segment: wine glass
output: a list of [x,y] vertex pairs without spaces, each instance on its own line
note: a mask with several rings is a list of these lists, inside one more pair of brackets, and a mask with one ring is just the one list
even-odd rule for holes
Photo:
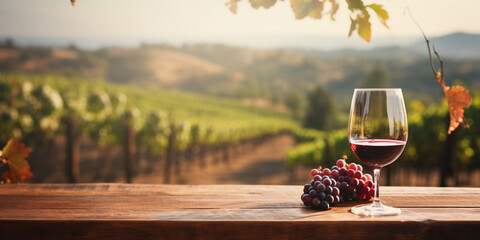
[[350,112],[349,123],[349,140],[352,151],[360,161],[373,168],[374,173],[375,193],[372,205],[356,206],[350,210],[355,214],[367,216],[396,215],[401,213],[401,209],[385,206],[380,201],[379,186],[380,172],[381,168],[390,164],[396,160],[401,154],[405,147],[408,135],[408,131],[407,116],[402,91],[398,88],[366,88],[364,89],[355,89],[353,95]]

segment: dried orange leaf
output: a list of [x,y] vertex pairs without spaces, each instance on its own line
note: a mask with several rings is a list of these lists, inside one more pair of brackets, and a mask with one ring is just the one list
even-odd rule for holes
[[16,179],[14,174],[10,171],[5,171],[1,176],[2,179],[7,183],[17,182],[16,181]]
[[468,107],[472,101],[472,99],[468,91],[461,86],[455,85],[451,87],[445,86],[444,89],[444,93],[446,97],[448,105],[450,116],[450,123],[448,131],[448,135],[452,132],[457,128],[460,123],[464,123],[464,108]]
[[10,139],[7,143],[2,152],[2,157],[6,158],[11,173],[13,173],[16,179],[25,180],[33,176],[32,172],[30,171],[30,167],[28,163],[25,159],[28,156],[32,149],[26,146],[22,143],[15,139]]
[[236,14],[237,10],[237,3],[241,0],[230,0],[230,1],[226,3],[227,7],[229,7],[230,11],[235,14]]
[[338,10],[339,8],[339,4],[335,1],[337,0],[330,0],[331,6],[331,8],[329,12],[330,12],[330,17],[333,22],[335,20],[334,16]]

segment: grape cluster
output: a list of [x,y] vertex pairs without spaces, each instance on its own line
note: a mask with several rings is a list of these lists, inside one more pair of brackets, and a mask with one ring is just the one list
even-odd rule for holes
[[332,168],[325,168],[321,170],[317,169],[312,169],[310,173],[313,178],[310,183],[304,185],[303,193],[301,199],[306,206],[311,206],[316,209],[323,210],[328,210],[331,205],[341,202],[360,200],[370,200],[374,195],[374,187],[375,187],[370,174],[363,174],[363,166],[353,163],[347,164],[344,159],[339,159]]

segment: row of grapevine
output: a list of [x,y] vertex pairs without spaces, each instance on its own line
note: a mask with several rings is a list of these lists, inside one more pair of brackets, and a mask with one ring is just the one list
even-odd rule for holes
[[[478,93],[473,93],[474,101],[465,113],[466,118],[469,128],[459,128],[450,135],[446,134],[449,121],[448,107],[445,102],[440,106],[428,110],[414,111],[409,112],[409,135],[406,148],[400,158],[395,163],[397,169],[403,168],[419,172],[427,176],[433,170],[439,170],[441,174],[441,185],[445,185],[445,179],[449,177],[458,178],[459,173],[468,175],[474,171],[480,169],[480,101]],[[348,132],[344,130],[328,132],[301,129],[294,131],[294,135],[297,140],[298,145],[287,153],[287,162],[293,167],[301,165],[311,167],[315,167],[319,165],[331,166],[335,159],[345,155],[354,157],[348,142]],[[468,184],[468,182],[456,182],[460,184]]]
[[290,167],[300,166],[315,167],[319,165],[325,165],[329,166],[334,164],[338,158],[344,155],[349,155],[349,148],[347,134],[347,130],[338,130],[331,132],[324,132],[312,129],[297,129],[292,133],[299,144],[294,148],[287,151],[287,162]]
[[[227,145],[233,145],[249,139],[258,139],[264,136],[278,133],[284,130],[293,128],[297,124],[287,115],[269,110],[246,107],[235,101],[159,90],[145,90],[139,88],[108,84],[101,84],[49,76],[25,76],[0,74],[0,142],[5,142],[11,138],[21,139],[28,144],[40,144],[61,134],[70,134],[71,143],[75,149],[75,141],[85,134],[99,146],[124,145],[123,149],[130,149],[129,145],[133,145],[152,154],[167,155],[171,152],[186,152],[198,146],[207,146],[212,149]],[[125,156],[133,153],[125,152]],[[74,152],[79,150],[68,149]]]

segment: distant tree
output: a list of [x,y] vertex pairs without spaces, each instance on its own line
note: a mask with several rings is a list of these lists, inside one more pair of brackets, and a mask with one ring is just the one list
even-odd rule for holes
[[313,128],[321,130],[329,130],[335,127],[336,119],[337,117],[334,100],[324,88],[319,85],[314,91],[309,94],[308,100],[308,104],[309,104],[304,122],[304,127],[309,128]]
[[7,38],[3,44],[3,47],[8,49],[12,49],[17,48],[17,46],[13,39],[9,38]]
[[67,47],[68,50],[77,51],[80,49],[73,43],[70,43]]
[[390,87],[390,78],[388,74],[385,69],[378,67],[371,71],[362,79],[358,85],[358,87],[363,88],[386,88]]
[[298,90],[294,90],[288,93],[287,93],[285,101],[286,106],[289,107],[289,108],[296,118],[302,118],[306,105],[306,98],[302,92]]

